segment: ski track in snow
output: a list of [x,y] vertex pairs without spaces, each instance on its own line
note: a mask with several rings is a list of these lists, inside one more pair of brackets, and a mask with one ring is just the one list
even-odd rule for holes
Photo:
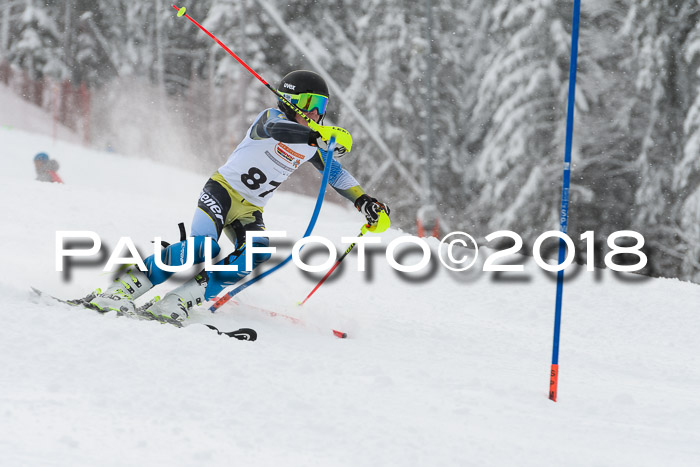
[[[146,256],[154,236],[178,240],[177,221],[188,225],[206,177],[136,158],[98,152],[18,130],[0,129],[0,189],[2,193],[0,250],[5,272],[0,282],[2,322],[0,336],[0,458],[3,466],[238,465],[408,466],[443,465],[691,466],[700,460],[699,286],[674,280],[622,281],[605,272],[598,282],[586,271],[565,284],[558,403],[547,400],[555,285],[526,258],[529,282],[498,283],[484,273],[456,277],[440,266],[430,279],[418,282],[403,281],[378,254],[372,258],[371,280],[358,271],[355,252],[302,309],[296,306],[316,284],[291,264],[235,297],[242,302],[303,319],[301,326],[246,306],[228,305],[215,315],[199,308],[185,330],[40,301],[29,292],[30,284],[59,297],[73,298],[110,282],[98,267],[74,269],[68,282],[55,269],[55,230],[93,230],[112,248],[120,236],[131,236]],[[281,191],[264,210],[268,230],[287,230],[289,243],[302,236],[316,200]],[[343,251],[339,237],[356,235],[363,220],[353,208],[325,204],[314,233],[328,237]],[[42,150],[59,160],[65,185],[34,182],[32,156]],[[205,321],[225,331],[252,326],[260,337],[254,344],[219,336],[199,324]],[[393,229],[381,235],[383,245],[404,233]],[[330,329],[348,331],[349,339],[335,339]],[[149,296],[169,289],[162,285]]]

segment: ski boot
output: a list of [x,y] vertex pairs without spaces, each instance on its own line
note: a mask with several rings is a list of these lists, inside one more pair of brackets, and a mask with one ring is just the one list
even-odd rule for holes
[[208,281],[208,277],[206,272],[202,272],[182,285],[169,292],[161,299],[157,297],[136,310],[137,315],[141,318],[155,320],[175,325],[181,328],[183,321],[189,317],[189,310],[195,306],[199,305],[205,301],[204,296]]
[[92,299],[83,303],[83,305],[101,312],[115,311],[119,314],[127,315],[132,317],[136,315],[136,308],[134,301],[153,287],[153,285],[144,272],[132,265],[120,274],[110,286],[101,293],[99,288]]

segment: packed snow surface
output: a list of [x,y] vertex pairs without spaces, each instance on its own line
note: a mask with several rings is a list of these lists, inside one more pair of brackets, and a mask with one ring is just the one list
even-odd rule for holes
[[[121,236],[130,236],[146,255],[156,235],[170,242],[178,240],[177,222],[189,223],[206,177],[133,157],[99,152],[15,129],[0,128],[0,181],[1,204],[0,257],[3,263],[0,339],[0,457],[2,466],[244,465],[401,466],[453,465],[690,466],[700,463],[699,286],[672,280],[580,272],[565,284],[558,403],[548,400],[555,285],[529,258],[517,281],[498,280],[485,272],[453,273],[437,262],[429,272],[401,276],[388,265],[382,248],[373,251],[366,272],[357,272],[357,253],[350,254],[339,271],[302,307],[297,306],[323,274],[308,277],[291,264],[235,297],[242,305],[228,304],[215,314],[198,308],[186,328],[125,319],[39,300],[28,291],[30,286],[71,299],[110,282],[99,266],[71,268],[69,281],[56,268],[56,230],[98,232],[108,254]],[[275,257],[279,262],[305,230],[315,199],[279,191],[264,210],[268,230],[287,230],[288,236]],[[341,237],[357,235],[363,218],[352,208],[325,203],[314,233],[331,239],[342,253]],[[64,185],[34,182],[32,156],[42,150],[60,162]],[[197,323],[213,323],[225,331],[250,326],[260,334],[256,343],[221,337]],[[405,233],[392,229],[380,236],[383,246]],[[264,312],[260,308],[300,319],[302,324]],[[347,340],[333,337],[332,328],[349,333]],[[307,260],[318,265],[326,257],[319,252]],[[418,254],[407,254],[402,261],[415,264]],[[173,285],[167,284],[152,291],[162,295]]]

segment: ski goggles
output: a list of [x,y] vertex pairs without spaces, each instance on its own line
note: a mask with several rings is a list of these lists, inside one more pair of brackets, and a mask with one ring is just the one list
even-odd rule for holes
[[328,104],[328,97],[319,94],[307,93],[297,94],[299,95],[282,94],[282,96],[303,111],[310,112],[316,109],[319,115],[324,115]]

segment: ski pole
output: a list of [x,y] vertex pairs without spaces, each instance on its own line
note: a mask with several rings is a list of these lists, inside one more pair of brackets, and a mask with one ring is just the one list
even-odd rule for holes
[[[291,316],[281,313],[273,311],[260,307],[241,303],[235,300],[231,300],[230,303],[240,307],[247,308],[260,312],[274,318],[278,317],[283,318],[295,325],[303,325],[304,323],[302,319]],[[339,338],[347,338],[347,333],[335,329],[331,329],[333,335]]]
[[301,109],[287,99],[273,87],[240,58],[215,36],[195,20],[186,13],[186,7],[182,7],[180,8],[175,5],[172,5],[178,12],[177,16],[180,17],[184,16],[194,24],[212,39],[236,60],[247,70],[254,76],[266,87],[306,121],[311,129],[318,132],[321,127],[320,125],[308,117]]
[[[309,298],[317,291],[326,280],[340,264],[343,260],[352,250],[356,245],[356,241],[348,247],[344,253],[336,262],[332,267],[318,283],[302,302],[299,303],[299,307],[300,306],[304,305]],[[363,225],[361,232],[358,236],[358,238],[363,236],[366,232],[367,225]]]
[[[378,223],[372,225],[368,224],[362,225],[361,232],[357,237],[359,238],[369,231],[370,232],[380,233],[384,231],[389,227],[390,223],[389,217],[382,211],[380,211]],[[357,243],[356,241],[348,247],[344,253],[336,262],[332,267],[307,296],[298,306],[303,306],[306,302],[321,286],[340,264],[347,255],[353,250]]]

